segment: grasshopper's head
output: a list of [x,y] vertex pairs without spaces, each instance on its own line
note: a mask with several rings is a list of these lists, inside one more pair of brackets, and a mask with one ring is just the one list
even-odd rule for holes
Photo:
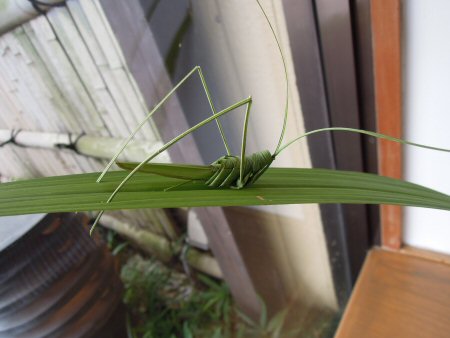
[[265,150],[260,152],[255,153],[245,158],[245,166],[244,173],[242,181],[238,179],[235,186],[236,189],[241,189],[251,184],[255,183],[264,172],[268,169],[275,158],[268,150]]

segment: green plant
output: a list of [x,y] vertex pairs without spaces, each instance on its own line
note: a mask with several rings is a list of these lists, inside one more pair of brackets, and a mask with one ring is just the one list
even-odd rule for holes
[[287,326],[287,317],[296,311],[288,307],[269,317],[265,303],[261,298],[261,313],[258,320],[254,320],[238,310],[233,301],[227,285],[202,275],[198,275],[198,283],[194,284],[183,275],[167,268],[157,261],[150,259],[144,259],[139,256],[133,256],[122,269],[121,275],[125,288],[124,301],[128,308],[127,324],[129,337],[137,338],[170,337],[228,338],[235,337],[249,338],[310,337],[331,337],[335,316],[323,311],[316,312],[312,323],[295,323]]
[[116,256],[117,255],[128,246],[128,242],[121,240],[120,241],[117,237],[117,233],[112,230],[108,229],[106,230],[102,230],[105,232],[104,236],[103,236],[105,240],[109,250],[111,251],[112,255]]
[[133,324],[129,318],[128,330],[132,335],[142,337],[170,337],[173,331],[177,330],[181,330],[180,324],[172,321],[171,308],[166,305],[162,290],[170,277],[170,271],[162,268],[156,261],[146,261],[136,257],[131,260],[122,268],[121,277],[125,287],[124,302],[129,308],[130,315],[134,320]]
[[193,182],[184,185],[178,189],[165,191],[166,188],[181,183],[178,179],[146,174],[138,173],[115,200],[107,204],[103,202],[123,179],[125,175],[122,171],[111,172],[100,185],[94,182],[99,173],[94,173],[42,178],[0,184],[0,216],[31,213],[54,212],[68,212],[146,208],[162,208],[212,206],[232,206],[321,203],[387,204],[408,205],[446,210],[450,210],[450,196],[422,186],[400,180],[370,174],[320,169],[280,168],[269,168],[257,183],[245,189],[238,190],[228,189],[214,189],[199,183]]
[[123,268],[121,274],[125,288],[124,301],[129,309],[128,330],[131,337],[156,337],[229,337],[233,329],[232,316],[234,309],[229,291],[225,284],[216,282],[209,278],[200,275],[201,287],[196,287],[183,275],[170,270],[154,260],[145,260],[135,255]]
[[287,314],[289,309],[287,308],[280,311],[271,318],[268,318],[267,312],[267,308],[264,302],[260,299],[261,308],[261,312],[259,320],[255,321],[243,313],[239,311],[239,318],[246,324],[245,326],[241,325],[238,331],[238,335],[244,337],[248,337],[275,338],[281,338],[283,333],[283,337],[292,337],[298,334],[297,330],[289,332],[283,332],[284,327]]

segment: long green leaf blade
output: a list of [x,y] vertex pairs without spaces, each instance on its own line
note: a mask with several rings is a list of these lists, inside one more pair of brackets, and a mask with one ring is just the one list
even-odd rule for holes
[[111,203],[104,203],[120,181],[125,177],[126,171],[110,172],[100,184],[95,182],[98,173],[44,178],[0,184],[0,216],[30,213],[74,211],[131,209],[140,208],[191,207],[204,206],[232,206],[284,204],[321,203],[380,204],[396,204],[450,210],[450,196],[416,184],[370,174],[320,169],[271,168],[252,186],[241,190],[225,189],[212,189],[200,183],[189,183],[175,189],[163,191],[167,188],[183,182],[176,179],[140,173],[133,177]]

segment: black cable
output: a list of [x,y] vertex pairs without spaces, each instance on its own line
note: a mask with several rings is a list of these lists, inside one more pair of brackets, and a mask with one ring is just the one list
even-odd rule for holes
[[10,139],[2,143],[0,143],[0,148],[8,144],[14,144],[18,146],[22,146],[16,142],[16,138],[21,131],[21,129],[16,130],[12,129],[14,130],[11,130],[11,134]]
[[[28,0],[36,11],[41,14],[45,14],[46,13],[46,9],[53,7],[62,7],[66,5],[66,0],[64,0],[54,3],[48,3],[38,0]],[[41,7],[45,7],[45,9],[43,8]]]
[[78,154],[82,155],[78,150],[77,146],[77,142],[84,136],[87,134],[84,132],[83,132],[77,136],[75,140],[72,140],[72,136],[74,136],[70,133],[68,134],[69,138],[69,144],[65,144],[61,143],[55,144],[55,147],[59,149],[66,149],[71,150],[77,153]]

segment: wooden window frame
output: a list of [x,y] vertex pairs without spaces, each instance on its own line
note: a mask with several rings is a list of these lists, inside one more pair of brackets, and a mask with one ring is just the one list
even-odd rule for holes
[[[371,0],[371,10],[373,41],[375,98],[378,132],[400,138],[402,137],[402,94],[401,53],[401,0]],[[401,249],[402,243],[403,214],[401,206],[383,205],[381,209],[381,246],[396,250]],[[402,146],[397,143],[381,140],[378,147],[379,171],[380,175],[398,178],[402,178]]]

